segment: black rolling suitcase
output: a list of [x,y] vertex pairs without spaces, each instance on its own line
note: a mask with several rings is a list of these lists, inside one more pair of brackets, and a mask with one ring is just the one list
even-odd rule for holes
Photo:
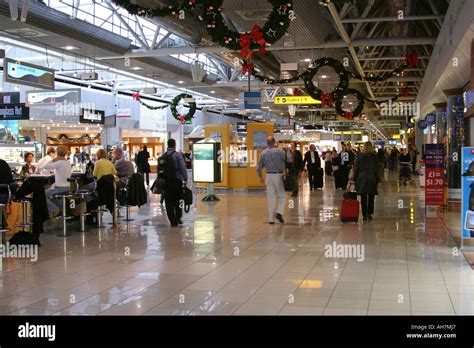
[[334,174],[335,187],[336,189],[341,188],[343,188],[343,174],[341,169],[339,169],[335,171],[334,172],[333,176]]
[[324,185],[324,179],[323,181],[324,173],[324,172],[322,168],[318,168],[315,173],[315,183],[316,189],[320,188],[322,189]]

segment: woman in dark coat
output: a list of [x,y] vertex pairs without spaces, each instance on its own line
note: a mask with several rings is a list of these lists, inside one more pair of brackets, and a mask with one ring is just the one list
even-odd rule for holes
[[364,221],[371,220],[374,212],[374,203],[375,195],[378,195],[377,188],[378,183],[380,180],[378,166],[378,160],[373,146],[371,142],[366,142],[360,154],[356,160],[354,174],[354,178],[357,194],[361,196],[361,203],[363,218]]
[[148,153],[146,145],[144,145],[141,151],[138,153],[136,158],[137,172],[140,173],[144,174],[144,175],[146,179],[146,185],[149,186],[149,180],[150,166],[148,160],[150,157],[149,153]]

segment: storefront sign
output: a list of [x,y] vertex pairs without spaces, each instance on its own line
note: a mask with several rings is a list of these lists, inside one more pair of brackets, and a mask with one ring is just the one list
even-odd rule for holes
[[209,142],[207,143],[198,143],[193,144],[193,181],[203,183],[216,183],[221,182],[221,165],[219,160],[220,154],[220,143]]
[[337,121],[338,118],[337,115],[333,114],[335,115],[322,115],[322,121]]
[[128,108],[117,109],[117,113],[116,117],[119,118],[131,118],[132,116],[132,110]]
[[4,81],[11,83],[18,84],[47,89],[54,90],[54,85],[55,79],[54,74],[54,70],[39,66],[14,60],[9,58],[4,58]]
[[29,106],[33,105],[49,105],[59,103],[63,103],[67,104],[71,103],[73,104],[80,103],[81,91],[80,89],[63,89],[65,90],[47,91],[27,91],[27,103]]
[[81,108],[80,119],[80,123],[102,124],[104,124],[105,120],[105,111],[99,110],[95,110],[85,109]]
[[321,104],[321,101],[311,98],[313,97],[307,96],[279,96],[274,98],[274,104],[279,105],[297,105],[316,104]]
[[461,210],[462,216],[462,238],[469,238],[474,236],[474,147],[462,147],[462,165],[461,169],[462,177],[462,206]]
[[18,103],[16,104],[0,104],[0,120],[28,120],[29,118],[29,108],[24,105],[26,104],[22,103]]
[[2,92],[4,93],[0,93],[0,104],[16,104],[20,103],[20,92]]
[[425,206],[433,205],[436,206],[440,206],[444,205],[444,146],[441,144],[426,144],[425,147]]

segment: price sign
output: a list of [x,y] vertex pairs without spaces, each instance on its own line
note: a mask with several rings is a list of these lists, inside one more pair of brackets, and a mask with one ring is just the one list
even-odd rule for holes
[[440,206],[444,205],[444,148],[442,144],[427,144],[425,148],[425,206],[429,205]]

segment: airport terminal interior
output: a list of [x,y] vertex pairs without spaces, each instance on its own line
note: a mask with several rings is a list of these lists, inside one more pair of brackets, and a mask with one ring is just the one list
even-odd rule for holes
[[111,0],[4,0],[0,2],[0,253],[0,315],[70,316],[143,315],[369,315],[474,315],[474,1],[450,0]]

